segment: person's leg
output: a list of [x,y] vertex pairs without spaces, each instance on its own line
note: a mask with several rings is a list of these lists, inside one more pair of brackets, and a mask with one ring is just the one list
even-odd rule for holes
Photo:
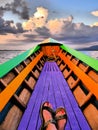
[[[47,109],[43,109],[41,115],[42,113],[43,122],[44,120],[44,125],[46,125],[46,128],[44,129],[49,130],[57,130],[56,126],[55,125],[55,121],[52,116],[52,113]],[[49,102],[45,102],[43,107],[45,108],[46,107],[50,108],[52,111],[52,106]]]
[[55,118],[57,122],[57,126],[58,130],[64,130],[65,126],[67,122],[67,117],[66,112],[64,108],[59,108],[56,110],[56,114]]

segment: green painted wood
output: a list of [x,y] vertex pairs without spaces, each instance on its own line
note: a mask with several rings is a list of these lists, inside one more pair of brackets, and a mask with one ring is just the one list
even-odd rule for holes
[[70,48],[67,46],[63,45],[59,46],[64,50],[68,52],[74,56],[88,65],[97,71],[98,71],[98,60],[95,59],[80,52]]
[[28,57],[35,52],[40,49],[40,46],[36,46],[26,51],[21,54],[6,62],[0,65],[0,78],[4,76],[6,74],[16,66]]

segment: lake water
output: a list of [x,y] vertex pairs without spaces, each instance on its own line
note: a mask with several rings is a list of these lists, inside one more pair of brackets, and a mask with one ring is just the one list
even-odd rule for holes
[[[18,55],[24,52],[25,51],[18,51],[14,50],[16,51],[0,51],[0,64],[4,63],[5,62]],[[98,51],[80,51],[83,53],[92,57],[96,59],[98,59]]]
[[1,64],[7,61],[20,54],[25,51],[18,51],[14,50],[16,51],[0,51],[0,64]]

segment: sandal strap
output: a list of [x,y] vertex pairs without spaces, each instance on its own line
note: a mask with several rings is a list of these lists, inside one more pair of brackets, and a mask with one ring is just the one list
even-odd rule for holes
[[55,117],[56,122],[57,121],[63,119],[67,119],[67,114],[66,114],[59,116]]
[[55,112],[54,112],[52,108],[51,110],[51,108],[47,106],[43,106],[42,109],[42,111],[45,110],[49,111],[52,115],[53,116],[55,116]]
[[45,128],[51,123],[55,125],[56,125],[56,121],[53,119],[48,120],[44,125],[44,129]]

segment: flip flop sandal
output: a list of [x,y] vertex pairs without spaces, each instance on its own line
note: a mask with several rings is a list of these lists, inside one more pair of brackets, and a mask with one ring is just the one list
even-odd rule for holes
[[[46,130],[46,129],[50,122],[51,123],[53,123],[56,127],[56,121],[54,120],[55,114],[55,113],[53,109],[47,106],[44,106],[45,103],[50,103],[48,102],[44,102],[41,107],[40,113],[42,121],[42,125],[40,130]],[[45,110],[49,111],[52,116],[52,119],[49,120],[45,123],[43,115],[43,110]]]
[[47,126],[51,123],[55,125],[56,127],[56,121],[54,119],[50,119],[52,120],[49,120],[45,123],[42,124],[41,129],[42,130],[46,130]]
[[57,109],[55,113],[56,114],[61,111],[63,110],[65,113],[64,115],[60,115],[55,117],[56,122],[57,121],[59,120],[66,119],[67,121],[67,117],[66,110],[62,107],[61,107]]

